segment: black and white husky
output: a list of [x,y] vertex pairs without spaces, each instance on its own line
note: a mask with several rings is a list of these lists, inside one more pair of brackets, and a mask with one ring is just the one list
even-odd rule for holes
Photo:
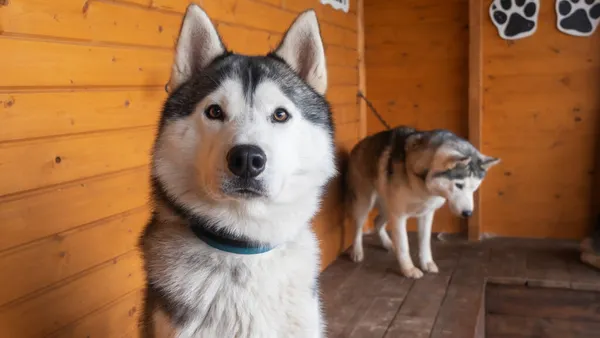
[[147,292],[142,327],[143,337],[261,337],[323,337],[324,328],[317,284],[320,260],[318,242],[311,228],[311,220],[318,210],[324,185],[336,174],[331,113],[324,95],[327,85],[326,61],[317,18],[312,10],[298,15],[275,51],[265,56],[245,56],[228,51],[206,13],[197,5],[190,5],[183,20],[177,44],[169,87],[171,92],[165,103],[153,152],[152,169],[154,213],[141,238],[147,281]]
[[[351,151],[347,177],[349,209],[356,225],[356,233],[350,257],[355,261],[362,261],[364,257],[362,241],[364,224],[371,209],[376,206],[379,212],[375,220],[375,228],[385,249],[395,251],[402,272],[406,277],[417,278],[423,277],[423,272],[414,265],[410,255],[406,224],[409,217],[416,217],[418,221],[420,266],[423,271],[435,273],[439,270],[433,259],[430,244],[430,239],[434,213],[447,202],[453,214],[463,217],[470,217],[474,210],[473,194],[480,186],[489,168],[499,163],[499,159],[481,154],[472,144],[447,130],[419,131],[409,127],[402,126],[390,130],[379,132],[360,141]],[[389,219],[393,236],[391,240],[384,227]]]

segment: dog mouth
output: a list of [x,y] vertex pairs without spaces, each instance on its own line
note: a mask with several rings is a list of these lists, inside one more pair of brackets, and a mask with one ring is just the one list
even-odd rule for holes
[[257,179],[247,178],[234,178],[228,180],[223,183],[222,190],[224,194],[234,197],[246,199],[250,199],[262,197],[266,197],[266,190],[263,183]]

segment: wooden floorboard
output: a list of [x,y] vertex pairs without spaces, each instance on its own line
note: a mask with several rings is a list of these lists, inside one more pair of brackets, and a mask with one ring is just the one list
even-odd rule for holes
[[[570,241],[515,239],[492,239],[477,243],[456,240],[448,242],[432,239],[433,256],[440,270],[439,274],[427,274],[420,280],[408,279],[400,275],[397,261],[392,253],[385,251],[373,236],[365,236],[365,261],[359,264],[350,261],[346,255],[342,256],[322,273],[320,283],[327,320],[328,337],[386,337],[390,338],[407,337],[465,337],[484,336],[521,337],[523,332],[535,332],[534,337],[588,337],[590,333],[599,332],[600,299],[595,291],[600,290],[600,272],[579,262],[578,242]],[[485,296],[500,289],[506,294],[503,299],[489,299]],[[413,254],[418,251],[416,236],[411,232],[410,245]],[[544,316],[530,317],[532,302],[538,307],[532,311]],[[592,304],[581,308],[583,298]],[[523,287],[534,293],[523,296]],[[418,263],[418,258],[413,255],[413,260]]]

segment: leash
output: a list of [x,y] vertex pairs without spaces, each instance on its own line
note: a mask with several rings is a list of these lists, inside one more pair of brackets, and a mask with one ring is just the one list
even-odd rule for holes
[[370,101],[367,99],[361,91],[358,91],[357,96],[365,101],[367,105],[383,126],[384,125],[388,130],[392,128],[389,125],[381,116],[377,111]]

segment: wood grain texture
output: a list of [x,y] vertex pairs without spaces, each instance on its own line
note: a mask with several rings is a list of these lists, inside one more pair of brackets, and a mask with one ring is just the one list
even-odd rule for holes
[[[367,97],[386,121],[392,126],[403,124],[425,129],[446,128],[466,137],[467,133],[468,103],[468,1],[389,1],[377,0],[366,2],[364,10],[365,21],[365,57]],[[434,231],[442,231],[455,232],[461,230],[461,222],[451,215],[445,207],[435,216]],[[367,133],[372,134],[384,128],[372,112],[367,111]],[[412,221],[409,228],[414,229]]]
[[[21,337],[137,337],[137,320],[140,310],[142,276],[139,257],[132,249],[148,216],[149,181],[148,160],[158,118],[166,94],[163,89],[170,72],[173,47],[188,0],[117,0],[69,1],[15,0],[0,8],[0,50],[5,51],[0,67],[0,176],[11,178],[0,181],[0,337]],[[361,123],[356,96],[358,85],[358,32],[357,0],[352,0],[350,13],[337,11],[314,0],[198,0],[208,13],[230,49],[245,54],[263,54],[276,47],[291,22],[300,12],[313,7],[317,14],[326,51],[329,83],[327,97],[331,103],[337,131],[337,146],[346,152],[357,142]],[[349,225],[344,218],[341,181],[338,177],[327,191],[322,211],[315,217],[313,226],[320,240],[323,269],[350,245]]]
[[[468,116],[468,139],[477,149],[481,149],[482,145],[482,124],[483,104],[482,96],[483,92],[482,83],[483,62],[482,53],[482,36],[484,7],[481,0],[469,0],[469,86],[468,93],[469,97]],[[481,233],[482,207],[480,190],[474,194],[474,205],[473,214],[468,220],[468,237],[471,241],[480,239]]]
[[22,92],[0,93],[0,118],[4,126],[0,130],[0,141],[11,141],[62,135],[75,134],[108,130],[148,126],[155,126],[158,121],[159,113],[166,95],[163,89],[156,88],[147,90],[95,91]]
[[131,253],[112,259],[100,266],[95,267],[86,273],[55,288],[48,290],[31,298],[3,306],[0,310],[0,334],[5,337],[37,337],[50,334],[69,324],[81,319],[95,310],[128,293],[138,289],[142,286],[144,277],[138,251],[132,251]]
[[[597,94],[600,88],[600,35],[596,34],[588,38],[580,39],[560,33],[555,26],[542,23],[555,21],[555,7],[542,4],[539,15],[540,24],[535,34],[528,38],[508,43],[500,38],[490,19],[484,20],[482,33],[483,67],[483,105],[482,144],[484,153],[501,158],[503,162],[489,174],[481,191],[482,204],[485,209],[481,222],[483,232],[505,236],[564,238],[581,238],[588,234],[591,218],[590,202],[593,190],[594,168],[598,158],[597,145],[599,122],[600,98]],[[484,11],[490,5],[483,0]]]

